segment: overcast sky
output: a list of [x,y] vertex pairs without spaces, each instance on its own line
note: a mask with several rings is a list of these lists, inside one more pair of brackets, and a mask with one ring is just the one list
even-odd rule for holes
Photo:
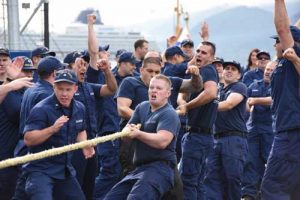
[[[108,25],[121,26],[125,26],[144,22],[151,19],[166,18],[164,17],[174,16],[174,8],[176,4],[176,0],[49,0],[50,14],[50,31],[59,32],[63,32],[67,25],[74,21],[74,20],[80,11],[87,8],[99,9],[103,22]],[[265,4],[272,4],[275,0],[197,0],[180,0],[180,3],[185,11],[192,12],[204,10],[216,6],[224,5],[231,6],[241,5],[254,6],[262,6]],[[31,9],[24,9],[20,8],[20,22],[21,27],[29,17],[33,10],[40,0],[19,0],[19,3],[27,2],[31,3]],[[42,14],[41,9],[34,18],[34,21],[30,24],[29,29],[41,30]],[[289,1],[296,1],[294,0],[286,0]]]

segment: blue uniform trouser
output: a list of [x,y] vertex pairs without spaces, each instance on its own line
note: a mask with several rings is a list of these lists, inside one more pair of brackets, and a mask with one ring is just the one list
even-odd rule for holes
[[176,142],[176,152],[177,162],[179,162],[182,156],[182,139],[184,135],[186,132],[186,124],[181,124],[181,127],[178,134]]
[[274,134],[272,133],[254,133],[250,132],[247,136],[248,147],[248,151],[247,158],[244,170],[242,182],[242,196],[248,195],[256,198],[260,189],[262,179],[265,169],[265,165],[267,161],[271,148],[273,142]]
[[72,163],[76,172],[76,177],[85,195],[87,200],[92,200],[93,198],[93,191],[95,183],[95,179],[97,172],[97,168],[98,163],[96,154],[92,158],[86,159],[85,158],[81,149],[75,151],[72,157]]
[[204,173],[206,169],[206,160],[208,155],[212,149],[213,145],[213,139],[212,135],[208,134],[192,133],[187,133],[183,136],[182,143],[182,158],[179,164],[179,170],[181,177],[183,185],[184,199],[195,200],[204,198],[204,190],[203,185]]
[[244,164],[246,159],[247,149],[247,142],[245,138],[238,136],[227,136],[215,140],[214,147],[212,153],[208,156],[207,171],[204,181],[206,199],[211,200],[220,200],[224,199],[229,200],[237,200],[241,199],[241,181],[243,170]]
[[31,200],[51,200],[53,199],[58,200],[62,199],[83,200],[85,199],[84,195],[76,178],[71,176],[62,180],[60,180],[52,178],[45,174],[40,172],[29,172],[27,177],[25,189],[26,193]]
[[136,200],[140,199],[147,200],[152,200],[161,199],[164,194],[171,189],[174,185],[174,169],[162,162],[157,161],[151,163],[139,166],[131,172],[111,189],[104,199],[107,200],[121,200],[125,199],[130,200]]
[[266,170],[263,178],[261,191],[262,193],[262,199],[267,200],[275,199],[278,200],[296,200],[300,199],[300,175],[299,171],[300,167],[300,130],[296,130],[292,131],[289,131],[277,133],[274,138],[274,141],[267,164]]
[[27,173],[23,171],[24,172],[19,172],[19,176],[17,180],[14,196],[13,196],[12,200],[27,200],[29,199],[26,194],[25,188],[27,176]]
[[120,142],[119,140],[115,140],[113,141],[109,141],[98,145],[97,149],[98,151],[99,163],[100,169],[99,174],[96,178],[94,192],[94,198],[98,200],[104,198],[105,196],[116,183],[120,181],[122,172],[122,168],[120,163],[119,160],[119,154]]
[[18,171],[16,167],[8,167],[10,168],[2,169],[0,171],[0,199],[3,200],[10,200],[12,197],[14,193],[17,179],[18,173]]

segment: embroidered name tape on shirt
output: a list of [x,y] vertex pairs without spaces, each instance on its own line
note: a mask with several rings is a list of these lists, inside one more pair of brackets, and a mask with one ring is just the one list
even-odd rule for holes
[[79,119],[81,120],[76,120],[76,123],[80,123],[83,122],[83,119]]

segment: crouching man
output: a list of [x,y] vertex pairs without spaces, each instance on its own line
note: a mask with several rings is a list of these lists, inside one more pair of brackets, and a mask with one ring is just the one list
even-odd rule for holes
[[[136,108],[133,115],[125,128],[130,132],[128,138],[133,140],[134,146],[134,153],[133,162],[136,168],[112,188],[105,198],[106,199],[161,199],[163,195],[173,187],[174,183],[174,169],[176,166],[176,154],[175,149],[176,139],[180,126],[180,120],[172,106],[168,103],[168,99],[171,94],[171,82],[165,75],[156,75],[150,82],[148,93],[149,101],[145,101],[139,104]],[[137,129],[134,124],[141,124],[141,130]]]

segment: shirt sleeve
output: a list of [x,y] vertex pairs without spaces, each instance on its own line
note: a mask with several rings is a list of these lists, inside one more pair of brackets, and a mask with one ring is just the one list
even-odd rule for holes
[[117,91],[116,94],[115,98],[120,97],[128,98],[129,99],[133,100],[135,97],[135,87],[133,87],[133,85],[131,81],[131,77],[127,77],[129,78],[125,78],[122,82]]
[[40,107],[33,107],[33,108],[30,113],[27,120],[26,119],[25,126],[23,131],[23,135],[24,134],[29,131],[36,130],[41,130],[48,127],[49,125],[47,119],[47,114],[46,110]]
[[245,73],[243,77],[242,82],[248,87],[252,82],[251,73],[250,72],[252,71],[249,71]]
[[248,90],[245,84],[244,84],[240,82],[236,82],[238,83],[234,85],[231,89],[231,93],[238,93],[242,95],[247,98],[248,96]]
[[162,113],[158,121],[157,130],[157,131],[164,130],[168,131],[175,135],[176,137],[178,134],[178,133],[180,126],[180,121],[178,116],[175,112],[168,110],[166,110],[166,111]]
[[176,77],[169,77],[172,83],[172,90],[177,92],[178,93],[182,84],[183,80],[183,79]]
[[137,124],[141,123],[140,112],[141,107],[140,104],[139,104],[134,111],[134,112],[129,121],[128,120],[128,124]]
[[208,81],[213,81],[217,83],[219,82],[218,80],[218,76],[216,70],[210,65],[208,66],[207,66],[201,69],[200,71],[201,77],[202,75],[203,83],[204,83]]

